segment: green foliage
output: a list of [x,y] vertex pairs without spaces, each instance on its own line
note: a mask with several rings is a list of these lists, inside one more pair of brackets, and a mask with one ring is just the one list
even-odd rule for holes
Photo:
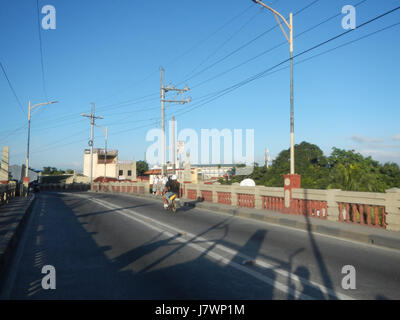
[[[326,157],[318,146],[305,142],[295,145],[295,165],[296,173],[301,174],[301,188],[320,189],[335,188],[344,190],[357,191],[383,192],[388,189],[395,187],[400,187],[400,169],[398,165],[394,163],[389,163],[381,164],[370,157],[365,157],[353,150],[345,150],[333,148],[330,156]],[[260,167],[256,165],[253,172],[250,176],[255,181],[257,185],[262,185],[274,187],[283,187],[283,176],[290,172],[290,149],[281,151],[268,169],[264,166]]]
[[145,172],[149,170],[149,166],[147,162],[145,161],[137,161],[136,164],[136,168],[137,174],[138,176],[142,176],[144,173]]

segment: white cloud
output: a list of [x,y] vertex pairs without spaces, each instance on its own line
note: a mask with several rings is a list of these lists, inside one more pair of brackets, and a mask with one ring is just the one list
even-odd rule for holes
[[382,163],[389,162],[395,162],[399,164],[400,164],[400,151],[389,151],[383,150],[365,149],[359,150],[356,151],[358,152],[365,156],[371,156],[373,159],[378,161]]
[[393,140],[400,141],[400,134],[398,134],[394,136],[393,139]]
[[369,138],[364,136],[358,135],[353,135],[350,139],[358,143],[381,143],[385,140],[382,139],[376,138]]

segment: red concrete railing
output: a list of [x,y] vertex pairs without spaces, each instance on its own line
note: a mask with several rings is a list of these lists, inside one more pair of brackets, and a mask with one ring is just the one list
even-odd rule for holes
[[229,192],[217,192],[218,203],[230,205],[232,204],[231,197],[231,193]]
[[188,189],[187,192],[187,198],[191,200],[196,200],[197,198],[197,192],[196,190]]
[[[391,222],[394,216],[391,211],[393,207],[398,211],[396,190],[387,191],[385,194],[346,192],[334,190],[326,190],[328,191],[302,189],[296,190],[291,194],[289,199],[285,200],[289,202],[289,207],[286,209],[282,190],[277,188],[269,190],[262,188],[253,190],[248,188],[231,187],[219,187],[189,184],[182,184],[183,199],[196,200],[200,197],[205,201],[240,207],[261,209],[304,216],[321,219],[328,219],[341,222],[357,224],[372,227],[393,230],[392,226],[397,224]],[[138,194],[143,194],[147,191],[148,185],[138,185],[134,183],[126,185],[114,183],[108,184],[92,184],[93,191],[99,191],[124,192]],[[331,216],[328,218],[328,211]],[[361,203],[352,203],[352,201],[357,202]]]
[[339,222],[353,223],[367,226],[372,227],[383,228],[385,229],[387,225],[386,222],[386,212],[384,206],[370,205],[359,204],[349,203],[339,203]]
[[293,199],[292,210],[294,214],[302,215],[310,217],[314,217],[324,219],[328,218],[327,217],[327,202],[325,201],[309,200],[297,199]]
[[201,197],[204,198],[204,201],[211,202],[213,202],[213,198],[212,191],[206,190],[208,191],[204,190],[199,191],[201,192]]
[[262,208],[265,209],[275,211],[283,211],[284,207],[284,198],[282,197],[276,197],[266,196],[262,196]]
[[237,196],[237,206],[242,207],[250,208],[254,208],[255,206],[255,196],[251,194],[242,194],[238,193]]

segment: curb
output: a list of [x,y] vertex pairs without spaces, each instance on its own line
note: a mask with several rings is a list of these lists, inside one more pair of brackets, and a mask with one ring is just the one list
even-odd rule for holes
[[36,196],[32,193],[32,198],[30,199],[28,204],[26,207],[22,217],[20,220],[15,222],[17,225],[13,228],[15,229],[8,232],[13,234],[10,236],[3,253],[0,253],[0,284],[3,284],[3,277],[9,263],[13,256],[13,253],[18,244],[22,234],[25,225],[27,220],[36,200]]
[[[181,201],[184,206],[196,207],[200,209],[205,209],[214,212],[227,214],[242,218],[250,219],[287,227],[289,227],[305,231],[310,231],[314,233],[338,238],[340,239],[353,241],[365,244],[391,249],[400,250],[400,233],[392,231],[380,230],[386,233],[388,232],[392,233],[392,236],[386,235],[373,234],[377,229],[364,226],[353,226],[362,230],[342,230],[344,225],[346,229],[351,228],[351,224],[348,225],[341,223],[342,227],[336,226],[340,222],[333,222],[322,220],[318,220],[320,224],[313,224],[312,219],[315,219],[310,217],[310,223],[288,218],[291,215],[286,215],[278,212],[272,216],[264,213],[246,211],[241,208],[233,207],[227,207],[205,202],[189,202],[190,200],[181,198]],[[89,191],[94,193],[111,194],[123,194],[134,197],[143,198],[150,200],[161,201],[163,200],[156,198],[150,195],[138,194],[103,192]],[[282,214],[282,218],[277,216]]]
[[[310,223],[289,219],[285,217],[279,218],[261,214],[256,212],[252,213],[240,209],[242,208],[226,208],[204,203],[198,203],[194,204],[191,204],[191,206],[217,212],[221,212],[243,218],[261,221],[273,224],[294,228],[306,231],[312,231],[313,233],[320,234],[367,244],[391,249],[400,250],[400,234],[396,235],[398,237],[393,237],[374,234],[368,234],[368,229],[364,232],[360,232],[356,230],[344,230],[338,226],[320,225],[313,224],[312,221]],[[362,226],[356,226],[362,228],[369,228]]]

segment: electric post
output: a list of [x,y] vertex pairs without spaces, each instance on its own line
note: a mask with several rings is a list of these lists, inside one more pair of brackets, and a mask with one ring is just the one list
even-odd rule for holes
[[103,116],[95,116],[95,104],[93,103],[91,103],[92,108],[91,109],[91,114],[88,114],[82,113],[82,116],[90,118],[91,130],[91,137],[89,141],[90,151],[90,175],[89,173],[90,184],[92,184],[93,180],[93,146],[94,132],[95,120],[98,119],[103,119]]
[[164,70],[161,66],[160,70],[161,74],[160,88],[161,104],[161,116],[162,138],[162,175],[167,174],[166,155],[165,131],[165,102],[170,103],[174,103],[185,104],[191,102],[191,97],[183,100],[166,100],[165,96],[168,91],[175,91],[179,94],[182,94],[191,90],[186,86],[185,88],[181,89],[176,88],[172,85],[165,86]]

